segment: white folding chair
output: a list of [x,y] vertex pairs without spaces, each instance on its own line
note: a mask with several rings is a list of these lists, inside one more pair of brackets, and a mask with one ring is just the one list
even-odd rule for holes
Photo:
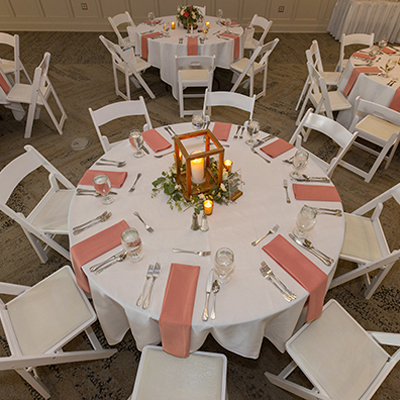
[[213,74],[215,67],[215,56],[175,56],[178,79],[179,98],[180,116],[182,118],[186,115],[192,115],[196,110],[184,110],[184,98],[200,98],[204,97],[204,93],[184,93],[184,89],[191,87],[203,87],[208,88],[209,91],[212,91]]
[[[40,64],[35,70],[33,82],[32,84],[28,84],[16,83],[10,90],[7,95],[7,100],[12,103],[29,104],[24,137],[26,138],[30,138],[34,119],[39,119],[41,107],[44,106],[59,134],[63,134],[62,130],[67,116],[61,103],[49,79],[48,74],[51,53],[46,52]],[[51,108],[48,101],[51,95],[52,95],[61,115],[59,121],[58,121]]]
[[309,155],[325,172],[330,178],[338,165],[357,137],[357,132],[353,133],[350,132],[337,122],[325,116],[314,113],[312,109],[309,109],[300,123],[290,140],[290,143],[301,149],[305,149],[302,145],[304,138],[308,136],[311,130],[317,131],[325,135],[335,142],[339,149],[336,155],[328,163],[306,149],[309,153]]
[[[400,347],[400,335],[395,333],[379,332],[367,332],[334,300],[330,300],[324,307],[321,317],[305,325],[291,338],[286,342],[286,350],[293,360],[278,376],[268,372],[264,373],[271,383],[302,398],[310,400],[370,400],[400,359],[400,349],[391,356],[385,351],[381,345],[389,345]],[[314,387],[309,389],[287,379],[298,366]]]
[[350,109],[352,106],[350,102],[346,98],[339,90],[328,91],[325,80],[319,73],[313,65],[307,62],[308,72],[309,70],[310,86],[295,124],[298,125],[303,115],[309,99],[315,108],[315,112],[324,114],[333,120],[333,112]]
[[[143,87],[152,99],[156,97],[142,77],[140,72],[143,72],[151,66],[148,62],[135,55],[132,48],[128,48],[124,50],[118,45],[108,40],[104,36],[100,35],[100,39],[112,56],[112,62],[114,81],[116,94],[120,96],[125,100],[131,100],[130,89],[130,85],[129,81],[131,80],[137,88]],[[125,94],[119,90],[117,71],[123,72],[125,78],[126,94]]]
[[[366,182],[370,182],[376,172],[383,161],[386,160],[385,170],[389,167],[391,161],[398,146],[400,138],[400,113],[379,104],[364,100],[357,96],[354,106],[354,117],[349,130],[358,132],[358,137],[382,149],[378,151],[362,143],[355,141],[354,145],[378,157],[368,172],[362,170],[342,160],[340,165],[363,177]],[[390,152],[390,155],[386,155]]]
[[21,121],[25,115],[25,111],[20,103],[10,103],[7,99],[7,94],[11,89],[12,85],[6,76],[0,68],[0,104],[4,105],[5,108],[11,109],[15,119],[18,121]]
[[194,7],[196,7],[202,15],[204,19],[205,15],[206,17],[206,6],[195,6],[194,4]]
[[[321,57],[317,40],[313,40],[310,48],[306,50],[306,55],[307,61],[315,67],[315,68],[324,79],[327,86],[333,86],[337,87],[341,72],[328,72],[324,71]],[[308,90],[310,85],[310,79],[309,75],[308,75],[300,96],[295,109],[298,110],[298,109]]]
[[[256,100],[266,95],[267,81],[268,60],[270,55],[280,40],[276,37],[274,40],[264,45],[257,47],[250,59],[245,57],[238,61],[230,65],[230,68],[233,72],[236,79],[235,83],[230,92],[235,92],[246,76],[248,79],[244,83],[245,87],[250,85],[250,97],[254,96],[254,84],[255,76],[260,73],[264,72],[263,81],[263,90],[256,95]],[[261,55],[261,59],[257,63],[256,58]]]
[[[255,14],[252,19],[248,27],[246,28],[244,44],[244,50],[249,50],[251,54],[258,46],[263,46],[266,36],[270,29],[273,21],[270,21],[263,17],[259,16]],[[263,31],[259,40],[254,39],[255,27],[261,27]]]
[[[32,84],[32,82],[20,58],[19,43],[19,34],[11,35],[7,33],[0,32],[0,44],[7,45],[13,47],[14,53],[14,59],[10,60],[2,58],[0,58],[0,69],[11,79],[12,79],[12,83],[20,83],[20,72],[22,71],[25,75],[29,83]],[[13,80],[11,76],[14,76]]]
[[[191,354],[186,358],[181,358],[170,355],[163,351],[162,347],[152,346],[149,345],[144,347],[136,376],[134,388],[132,395],[128,400],[143,400],[147,399],[158,400],[176,400],[180,399],[201,400],[207,399],[220,400],[227,400],[226,385],[227,359],[225,355],[221,354],[205,352],[195,352]],[[153,381],[156,377],[157,382]]]
[[347,65],[348,59],[345,59],[345,47],[351,45],[364,45],[372,48],[374,41],[374,33],[369,34],[361,33],[356,33],[347,35],[343,33],[340,42],[341,43],[340,47],[340,51],[339,60],[337,65],[335,71],[342,72]]
[[[114,349],[103,349],[91,327],[97,317],[86,296],[76,283],[74,275],[69,266],[65,266],[32,287],[0,282],[0,293],[10,295],[17,296],[6,304],[0,300],[0,318],[6,337],[11,355],[7,357],[0,357],[0,371],[14,370],[42,396],[46,399],[50,398],[51,394],[38,375],[36,369],[37,367],[60,364],[96,360],[110,357],[118,351]],[[63,347],[83,332],[85,332],[93,349],[89,350],[63,351]]]
[[[330,288],[335,287],[359,277],[364,276],[366,285],[365,298],[369,300],[380,284],[389,272],[395,262],[400,259],[400,249],[391,251],[388,244],[381,222],[379,218],[383,208],[383,203],[393,198],[400,206],[400,183],[393,187],[350,214],[345,213],[345,219],[346,223],[344,240],[340,255],[340,259],[347,260],[357,264],[357,268],[333,279]],[[373,210],[372,217],[363,217],[363,215]],[[368,274],[378,271],[372,279]]]
[[[46,159],[32,146],[28,145],[23,148],[27,151],[12,161],[0,171],[0,210],[15,221],[20,224],[29,241],[42,263],[47,261],[47,251],[52,248],[67,259],[70,260],[70,252],[54,240],[54,236],[59,234],[68,235],[68,216],[70,203],[75,192],[75,186],[68,180]],[[25,216],[7,205],[8,200],[17,186],[26,176],[40,167],[44,167],[49,173],[48,177],[50,185],[50,188],[29,214]],[[66,188],[60,189],[58,181]]]
[[208,115],[211,115],[211,106],[225,106],[232,107],[243,110],[249,112],[249,120],[253,119],[253,115],[255,100],[255,94],[253,97],[249,97],[242,94],[237,93],[220,91],[216,92],[210,92],[206,89],[204,102],[203,109],[203,115],[207,115],[207,107],[208,109]]
[[136,43],[130,40],[129,36],[123,37],[120,30],[121,24],[125,29],[128,25],[136,29],[136,26],[133,21],[128,11],[118,14],[113,17],[107,17],[118,39],[118,43],[121,48],[126,48],[131,46],[135,47]]
[[89,111],[101,144],[105,153],[120,142],[115,142],[110,144],[108,137],[103,135],[100,130],[101,126],[116,119],[131,116],[144,115],[146,122],[143,127],[143,131],[152,129],[152,125],[145,102],[141,95],[138,100],[123,101],[107,105],[94,111],[89,107]]

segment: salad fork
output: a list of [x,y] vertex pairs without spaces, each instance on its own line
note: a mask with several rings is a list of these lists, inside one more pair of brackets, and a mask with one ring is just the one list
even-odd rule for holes
[[264,235],[258,239],[254,241],[251,243],[253,246],[257,246],[258,243],[266,237],[271,234],[272,234],[276,233],[279,228],[279,225],[277,224]]
[[82,228],[87,225],[98,220],[99,220],[104,217],[108,214],[108,211],[105,211],[100,215],[86,222],[81,224],[74,227],[73,226],[73,230],[76,230]]
[[75,227],[73,230],[73,234],[76,235],[77,235],[95,225],[99,223],[107,221],[112,215],[111,211],[106,213],[104,215],[104,213],[96,219],[89,223],[88,223],[82,227]]
[[174,248],[171,250],[175,253],[184,253],[195,254],[199,256],[207,256],[211,255],[211,251],[194,251],[184,250],[176,248]]
[[143,175],[140,173],[138,173],[134,182],[132,186],[129,190],[129,192],[133,192],[135,190],[135,186],[137,182],[140,178]]
[[291,302],[293,299],[279,286],[277,282],[273,280],[266,268],[263,266],[261,267],[260,268],[260,272],[263,277],[267,280],[271,282],[281,293],[284,297],[286,301]]
[[142,305],[144,297],[145,291],[147,287],[148,282],[149,282],[153,275],[154,267],[152,264],[150,264],[147,271],[146,275],[146,279],[141,293],[136,302],[136,305],[140,307]]
[[286,192],[286,201],[287,203],[291,203],[291,202],[288,191],[288,184],[287,179],[284,179],[283,182],[283,186]]
[[153,272],[152,276],[152,280],[150,284],[150,287],[147,294],[143,304],[142,307],[143,309],[147,309],[149,306],[150,298],[154,284],[155,280],[157,279],[160,274],[160,271],[161,267],[159,263],[157,261],[156,263]]
[[138,212],[135,211],[133,214],[142,222],[145,227],[146,230],[151,233],[154,232],[154,229],[144,221],[141,217]]
[[266,272],[267,273],[278,282],[287,293],[292,299],[293,300],[297,298],[297,295],[290,290],[274,273],[270,267],[269,267],[265,261],[262,261],[261,263],[262,267]]

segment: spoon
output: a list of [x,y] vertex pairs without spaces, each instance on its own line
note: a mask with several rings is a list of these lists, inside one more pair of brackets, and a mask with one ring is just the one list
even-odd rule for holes
[[212,290],[214,294],[213,303],[212,309],[210,317],[211,319],[215,319],[216,316],[215,311],[216,299],[216,295],[219,291],[220,289],[220,285],[217,280],[215,280],[212,285]]
[[103,267],[96,270],[95,273],[96,275],[99,274],[109,267],[115,264],[115,263],[123,261],[127,257],[128,253],[127,252],[123,252],[125,253],[120,254],[117,258],[108,264],[104,266]]
[[142,175],[141,173],[138,173],[134,182],[132,186],[129,190],[129,192],[133,192],[135,190],[135,186],[137,182]]
[[303,241],[304,245],[311,250],[313,250],[321,255],[326,261],[323,262],[329,266],[333,263],[334,263],[334,260],[319,250],[314,247],[311,241],[306,238],[304,238]]

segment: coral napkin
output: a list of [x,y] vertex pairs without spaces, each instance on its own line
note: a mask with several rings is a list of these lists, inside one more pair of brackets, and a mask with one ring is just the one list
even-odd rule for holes
[[313,263],[282,236],[279,234],[270,242],[261,248],[299,283],[309,292],[308,307],[306,317],[308,322],[320,316],[322,312],[323,305],[327,284],[327,275],[323,272]]
[[232,124],[228,123],[219,122],[215,122],[212,132],[219,141],[226,141],[228,140]]
[[398,112],[400,112],[400,86],[395,92],[391,102],[389,106],[389,108],[394,110]]
[[383,72],[377,67],[357,67],[355,68],[354,68],[350,77],[343,92],[344,96],[348,96],[356,81],[361,73],[365,73],[369,72],[378,73]]
[[167,141],[161,134],[154,129],[152,129],[142,133],[143,140],[147,143],[152,150],[157,153],[158,152],[162,151],[172,146],[172,144]]
[[2,75],[1,73],[0,75],[0,85],[6,94],[9,92],[10,88],[9,84],[7,83],[5,79]]
[[293,148],[295,147],[291,144],[282,139],[278,138],[278,140],[274,141],[274,142],[262,147],[260,150],[261,150],[266,154],[271,157],[274,158],[280,155]]
[[144,23],[151,25],[156,25],[162,22],[160,21],[162,20],[154,20],[152,21],[148,19],[149,20],[145,20]]
[[81,179],[78,184],[79,185],[93,185],[93,178],[96,176],[105,174],[106,175],[107,175],[110,180],[111,184],[112,187],[117,188],[121,188],[125,181],[127,177],[127,172],[106,171],[100,170],[88,170]]
[[198,37],[190,37],[190,35],[187,39],[187,55],[189,56],[193,56],[198,54]]
[[388,47],[386,47],[382,49],[382,52],[386,54],[395,54],[396,52],[396,51]]
[[141,54],[143,58],[147,59],[148,57],[148,40],[149,38],[162,36],[164,35],[160,32],[153,32],[155,33],[146,34],[141,36]]
[[238,35],[230,34],[226,33],[222,33],[218,35],[220,36],[224,36],[225,37],[234,39],[234,59],[235,59],[239,58],[240,52],[240,36]]
[[[231,22],[231,26],[239,26],[240,24],[236,22],[232,21]],[[226,25],[226,21],[221,21],[221,25],[225,26]]]
[[293,184],[292,186],[295,197],[297,200],[324,201],[342,201],[335,187],[331,186],[313,185],[309,185]]
[[200,267],[180,264],[171,264],[171,267],[165,291],[159,324],[163,349],[168,353],[178,357],[188,357],[190,352],[190,335],[192,318]]
[[[352,57],[354,57],[366,59],[370,60],[371,59],[370,56],[369,55],[364,53],[357,52],[353,54],[352,53]],[[375,55],[372,59],[373,61],[376,57]]]
[[81,267],[90,261],[107,252],[121,244],[121,233],[130,228],[125,220],[124,220],[82,241],[71,247],[70,252],[73,266],[77,282],[80,287],[87,292],[90,292],[90,287],[86,276]]

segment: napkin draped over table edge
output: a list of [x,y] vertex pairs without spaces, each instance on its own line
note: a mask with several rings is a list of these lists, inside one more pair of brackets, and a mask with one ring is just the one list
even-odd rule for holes
[[219,36],[223,36],[229,38],[234,39],[234,58],[235,60],[239,58],[240,54],[240,36],[238,35],[226,33],[224,32],[225,33],[220,33]]
[[121,188],[123,185],[127,177],[127,171],[115,171],[93,170],[87,170],[77,185],[89,185],[93,186],[93,177],[100,175],[107,175],[110,180],[112,187],[117,188]]
[[141,56],[145,59],[147,60],[148,58],[148,39],[154,37],[162,36],[164,35],[160,32],[154,32],[152,33],[141,35]]
[[395,92],[391,101],[389,108],[394,110],[398,112],[400,112],[400,87],[398,87]]
[[361,73],[365,73],[372,72],[380,73],[382,71],[377,67],[355,67],[352,72],[350,77],[347,82],[347,83],[343,91],[344,96],[348,96],[350,92],[358,78]]
[[194,37],[188,36],[187,41],[187,55],[190,56],[194,56],[198,54],[198,37],[196,36]]

